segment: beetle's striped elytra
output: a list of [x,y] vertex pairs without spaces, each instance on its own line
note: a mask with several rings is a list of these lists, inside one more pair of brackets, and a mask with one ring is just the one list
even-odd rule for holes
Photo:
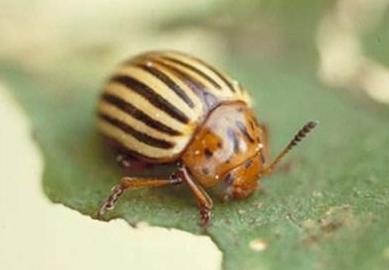
[[238,83],[203,61],[183,53],[171,51],[158,51],[142,54],[120,64],[108,81],[98,104],[98,127],[103,136],[114,142],[116,150],[124,154],[126,158],[120,160],[129,164],[134,161],[146,164],[156,164],[175,163],[178,167],[176,173],[166,178],[138,178],[124,177],[119,185],[114,188],[112,193],[102,206],[99,212],[100,217],[105,211],[112,208],[125,189],[136,187],[152,187],[184,183],[188,185],[196,197],[199,204],[202,224],[206,225],[210,218],[210,213],[213,203],[205,189],[212,188],[220,193],[223,199],[236,198],[245,198],[257,188],[258,179],[265,175],[269,175],[285,154],[305,136],[316,124],[311,122],[304,126],[290,143],[271,164],[268,159],[269,151],[266,128],[258,122],[253,111],[248,93]]

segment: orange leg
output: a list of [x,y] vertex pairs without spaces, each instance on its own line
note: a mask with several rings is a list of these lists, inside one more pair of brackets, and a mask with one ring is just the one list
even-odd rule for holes
[[100,220],[108,210],[112,210],[115,206],[118,200],[125,190],[132,188],[151,187],[159,187],[163,186],[168,185],[180,184],[186,182],[194,194],[197,200],[200,210],[201,225],[205,227],[207,226],[211,217],[211,210],[213,206],[212,200],[203,188],[192,179],[188,172],[186,168],[181,168],[169,179],[141,178],[136,178],[124,177],[119,185],[113,187],[112,191],[110,195],[104,202],[100,208],[97,216]]
[[187,183],[190,188],[194,194],[197,200],[200,210],[200,216],[201,224],[204,228],[205,227],[207,226],[210,220],[211,216],[211,210],[213,206],[213,202],[212,200],[206,191],[197,183],[192,179],[188,172],[186,168],[180,168],[176,174],[180,178]]
[[183,182],[180,177],[173,177],[169,179],[142,178],[137,178],[125,177],[121,179],[121,183],[113,187],[112,191],[110,195],[104,202],[100,208],[97,216],[100,220],[106,212],[106,211],[111,210],[114,208],[118,200],[125,190],[133,188],[150,187],[159,187],[169,185],[179,184]]

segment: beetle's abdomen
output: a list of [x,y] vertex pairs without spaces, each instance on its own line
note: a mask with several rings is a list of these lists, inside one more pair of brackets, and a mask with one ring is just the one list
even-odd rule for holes
[[151,52],[132,59],[120,65],[107,84],[98,106],[98,113],[99,117],[98,126],[103,135],[116,142],[124,151],[128,152],[141,159],[156,163],[168,162],[176,160],[189,143],[197,127],[202,124],[211,110],[223,102],[230,101],[238,101],[249,102],[246,92],[231,80],[200,60],[180,53],[172,52]]

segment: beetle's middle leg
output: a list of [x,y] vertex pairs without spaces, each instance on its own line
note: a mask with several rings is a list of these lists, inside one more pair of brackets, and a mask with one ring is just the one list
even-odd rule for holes
[[173,185],[182,183],[182,179],[179,177],[173,176],[169,179],[147,178],[138,178],[124,177],[121,179],[121,183],[113,187],[110,195],[104,202],[100,208],[97,215],[98,219],[102,218],[106,211],[111,210],[114,208],[118,200],[125,190],[133,188],[152,187],[159,187],[169,185]]
[[186,168],[182,167],[184,168],[180,168],[176,174],[185,182],[186,182],[194,194],[197,200],[200,210],[200,214],[201,224],[204,228],[205,227],[207,226],[210,220],[211,216],[211,210],[213,206],[213,202],[209,195],[208,194],[202,187],[202,186],[195,182],[189,174]]

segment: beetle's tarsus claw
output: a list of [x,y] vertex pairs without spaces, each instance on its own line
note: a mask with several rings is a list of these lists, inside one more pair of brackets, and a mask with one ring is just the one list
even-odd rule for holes
[[110,196],[106,199],[100,208],[97,214],[97,218],[99,219],[103,219],[104,216],[107,211],[113,210],[115,206],[117,201],[122,193],[123,193],[124,189],[122,186],[123,185],[117,185],[112,188],[112,192]]
[[206,229],[208,227],[210,219],[211,219],[211,210],[208,208],[201,208],[200,211],[200,223],[202,227]]
[[111,209],[107,208],[107,206],[106,201],[100,208],[97,213],[97,219],[104,220],[104,217],[108,209],[109,210]]

